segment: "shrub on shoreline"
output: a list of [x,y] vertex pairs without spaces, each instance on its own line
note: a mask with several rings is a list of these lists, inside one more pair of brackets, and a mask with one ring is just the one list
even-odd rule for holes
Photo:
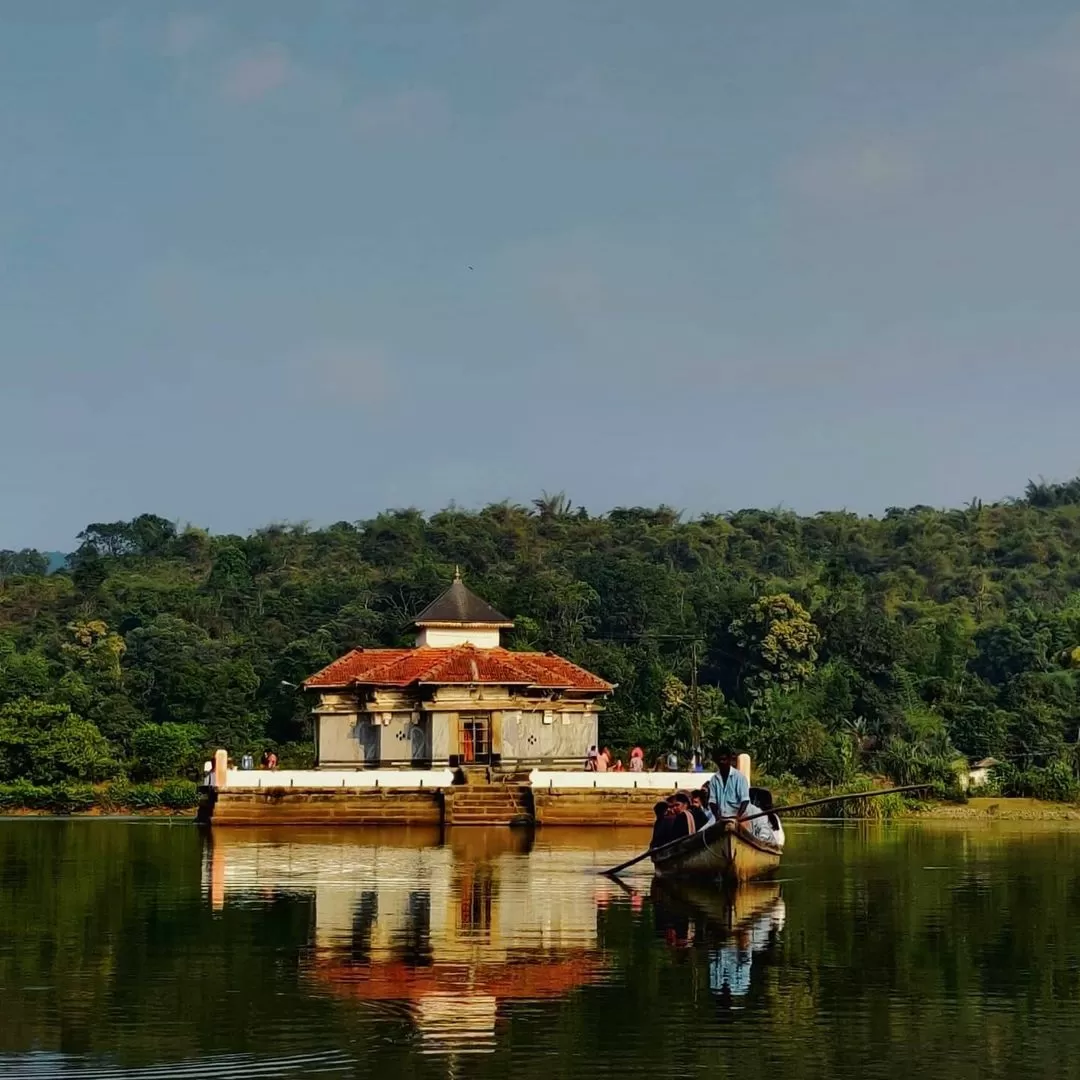
[[18,780],[0,785],[0,813],[23,811],[41,811],[62,815],[85,813],[95,809],[106,814],[155,811],[160,809],[176,812],[190,810],[197,806],[199,798],[197,785],[192,780],[169,780],[162,784],[131,784],[124,780],[95,786],[70,781],[53,785],[38,785],[26,780]]
[[164,784],[159,791],[160,805],[173,810],[181,810],[192,809],[198,805],[199,794],[197,785],[192,781],[180,779],[173,779]]
[[1063,761],[1056,761],[1047,766],[1022,769],[1010,763],[1000,763],[994,767],[985,794],[990,795],[1034,798],[1046,801],[1071,802],[1080,802],[1080,785],[1068,764]]

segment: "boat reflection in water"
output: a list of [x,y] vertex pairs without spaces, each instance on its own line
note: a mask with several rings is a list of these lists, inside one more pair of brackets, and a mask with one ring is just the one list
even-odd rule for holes
[[625,847],[599,846],[595,837],[561,837],[551,844],[534,844],[530,833],[513,830],[451,829],[444,839],[437,830],[390,831],[294,828],[215,830],[207,842],[203,882],[212,905],[259,903],[290,896],[314,901],[312,939],[300,962],[301,978],[312,988],[384,1011],[404,1012],[414,1024],[422,1051],[438,1054],[492,1051],[499,1014],[517,1002],[557,998],[610,977],[597,932],[598,910],[619,894],[618,885],[597,876],[598,870],[633,852],[641,837],[632,835]]
[[710,990],[725,1004],[736,1004],[750,992],[753,957],[770,949],[784,926],[786,911],[779,884],[764,882],[747,882],[735,887],[721,889],[702,884],[656,879],[651,891],[657,928],[670,946],[706,950],[708,961]]

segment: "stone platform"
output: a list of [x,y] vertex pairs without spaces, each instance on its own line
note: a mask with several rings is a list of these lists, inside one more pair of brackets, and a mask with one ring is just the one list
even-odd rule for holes
[[663,773],[625,774],[558,773],[535,770],[530,774],[492,782],[453,783],[452,774],[355,773],[344,781],[335,774],[262,773],[245,776],[231,771],[224,786],[206,788],[198,820],[216,826],[293,825],[524,826],[652,826],[654,803],[672,790],[700,786],[706,778],[699,774]]
[[211,792],[204,800],[197,819],[218,826],[341,824],[345,825],[488,826],[532,825],[549,826],[652,826],[653,806],[661,794],[654,791],[613,792],[588,790],[557,792],[506,785],[466,786],[447,791],[411,792],[376,790],[345,792],[302,788]]
[[608,777],[586,773],[534,773],[527,784],[518,779],[493,783],[435,784],[407,788],[376,785],[366,777],[362,786],[316,786],[282,782],[280,775],[267,774],[262,784],[206,788],[199,812],[199,821],[215,825],[555,825],[652,825],[652,806],[667,793],[701,783],[701,774],[647,773],[635,777]]
[[207,792],[198,810],[197,820],[216,826],[284,825],[399,825],[440,826],[445,822],[442,791],[335,790],[293,787],[281,788],[224,790]]

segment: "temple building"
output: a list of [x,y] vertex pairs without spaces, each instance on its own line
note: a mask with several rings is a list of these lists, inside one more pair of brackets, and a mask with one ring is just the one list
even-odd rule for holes
[[501,766],[581,767],[590,746],[596,744],[600,701],[614,686],[554,653],[518,652],[502,648],[501,632],[513,627],[512,621],[468,590],[457,573],[451,587],[415,618],[416,642],[413,648],[354,649],[305,681],[305,690],[319,694],[315,714],[316,757],[319,768]]

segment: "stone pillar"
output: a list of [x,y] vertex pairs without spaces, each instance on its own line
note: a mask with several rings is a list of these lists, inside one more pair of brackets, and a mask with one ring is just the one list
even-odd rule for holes
[[219,790],[224,789],[227,785],[227,766],[228,760],[227,751],[223,749],[217,749],[214,755],[213,786]]
[[743,753],[737,757],[737,769],[744,775],[749,785],[751,782],[751,760],[749,754]]

